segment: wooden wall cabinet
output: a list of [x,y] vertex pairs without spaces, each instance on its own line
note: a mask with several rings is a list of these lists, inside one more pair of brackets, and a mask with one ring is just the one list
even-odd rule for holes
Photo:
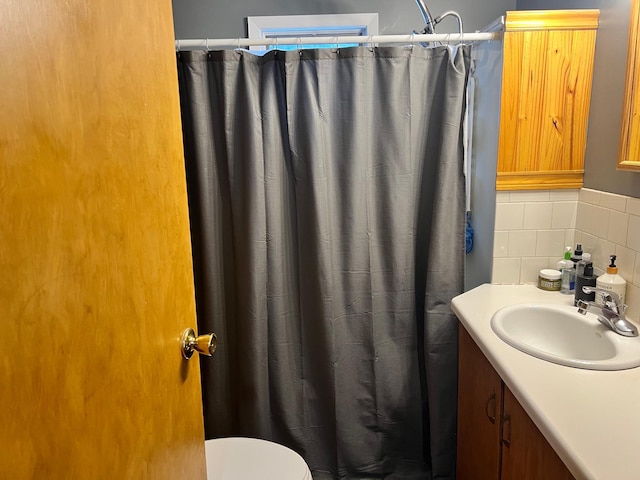
[[581,188],[582,184],[596,35],[599,11],[594,10],[507,11],[505,26],[501,105],[496,190],[516,190]]
[[459,358],[457,480],[540,480],[574,480],[572,475],[518,402],[462,325],[459,327]]
[[628,48],[628,55],[621,131],[618,165],[618,170],[640,171],[640,43],[640,0],[632,0],[631,7]]

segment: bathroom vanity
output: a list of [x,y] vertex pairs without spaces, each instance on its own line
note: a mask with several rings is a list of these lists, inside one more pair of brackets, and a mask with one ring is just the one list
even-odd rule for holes
[[565,479],[570,480],[574,478],[483,354],[463,326],[459,328],[459,355],[458,430],[457,434],[458,446],[457,478],[461,480],[478,478],[495,479],[503,479],[512,478],[520,480],[555,479]]
[[572,305],[573,297],[554,292],[545,292],[532,285],[483,285],[454,298],[452,307],[460,321],[458,451],[458,478],[515,479],[637,479],[640,475],[640,387],[640,368],[610,371],[589,370],[556,364],[520,351],[501,340],[491,328],[491,319],[495,312],[506,306],[518,304]]

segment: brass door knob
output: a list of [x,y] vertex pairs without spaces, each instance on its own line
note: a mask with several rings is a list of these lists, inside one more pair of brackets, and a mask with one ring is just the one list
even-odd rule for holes
[[210,356],[215,352],[217,344],[217,337],[214,333],[196,336],[194,330],[188,327],[183,333],[181,338],[182,354],[185,359],[189,360],[195,351],[203,355]]

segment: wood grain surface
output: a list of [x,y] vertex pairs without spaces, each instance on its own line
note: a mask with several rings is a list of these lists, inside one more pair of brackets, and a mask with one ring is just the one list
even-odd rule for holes
[[170,0],[76,0],[54,2],[7,0],[0,3],[0,66],[0,318],[3,326],[0,336],[0,478],[23,479],[205,479],[202,413],[198,361],[182,361],[178,341],[183,328],[196,326],[187,204]]
[[[581,188],[582,182],[590,100],[598,10],[554,11],[553,21],[538,24],[534,30],[521,29],[529,13],[533,18],[532,23],[545,12],[508,12],[504,40],[504,53],[497,183],[497,190],[572,188]],[[537,180],[534,174],[541,174]],[[513,14],[517,14],[511,23]]]
[[621,170],[640,171],[640,42],[640,0],[631,0],[631,6],[628,47],[628,55],[621,127],[621,133],[618,162],[618,168]]

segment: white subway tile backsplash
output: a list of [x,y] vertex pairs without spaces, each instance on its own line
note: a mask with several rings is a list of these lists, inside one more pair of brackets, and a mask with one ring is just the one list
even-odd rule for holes
[[576,219],[576,229],[583,231],[590,231],[591,229],[593,214],[595,206],[584,202],[578,202],[577,206]]
[[630,215],[629,219],[628,234],[627,232],[626,246],[636,251],[640,251],[640,216]]
[[492,283],[497,284],[518,284],[520,280],[521,260],[520,258],[494,258],[493,263],[493,270]]
[[579,201],[590,204],[595,205],[600,205],[600,198],[601,192],[595,190],[587,189],[582,188],[580,191],[579,197]]
[[626,288],[625,297],[625,302],[628,306],[626,313],[626,317],[636,322],[640,321],[640,286],[628,283]]
[[590,233],[596,236],[603,238],[607,238],[608,231],[609,227],[609,221],[611,210],[601,207],[594,207],[593,211],[593,215],[591,225]]
[[564,202],[554,202],[552,205],[552,217],[551,228],[573,228],[576,223],[577,202]]
[[494,257],[508,257],[509,239],[509,231],[494,231],[494,248],[493,252]]
[[598,245],[596,248],[596,253],[594,262],[594,266],[595,266],[605,271],[607,267],[610,263],[610,256],[615,253],[616,245],[613,243],[599,237],[598,241]]
[[509,203],[510,201],[510,192],[506,191],[498,191],[500,192],[496,192],[496,203]]
[[524,210],[524,203],[502,203],[496,205],[495,222],[495,230],[519,230],[523,228]]
[[606,272],[608,266],[611,262],[610,256],[616,254],[616,244],[607,240],[603,238],[598,238],[598,245],[596,249],[595,259],[593,265]]
[[538,232],[536,246],[536,256],[558,256],[559,259],[564,252],[565,234],[565,230],[539,230]]
[[509,231],[509,238],[508,257],[526,257],[535,255],[536,247],[537,231],[518,230],[520,231]]
[[565,230],[565,238],[564,245],[567,246],[571,245],[573,246],[577,244],[575,243],[579,243],[579,240],[576,240],[576,230],[572,229],[568,230]]
[[599,253],[599,238],[592,235],[584,232],[579,232],[581,233],[579,241],[577,238],[575,243],[582,243],[583,252],[587,252],[591,253],[593,258]]
[[580,243],[584,245],[583,238],[583,232],[579,230],[576,229],[575,231],[574,242],[570,243],[572,244],[575,243]]
[[580,190],[575,189],[573,190],[554,190],[550,191],[550,201],[555,202],[564,202],[568,201],[570,202],[574,202],[578,201]]
[[627,248],[620,245],[615,245],[615,255],[617,256],[616,263],[619,269],[618,273],[628,282],[632,282],[633,280],[634,269],[635,265],[636,253],[635,251]]
[[[541,269],[549,268],[548,259],[544,257],[522,257],[521,262],[520,279],[519,283],[537,283],[539,273]],[[554,264],[553,268],[555,268]]]
[[610,213],[608,232],[606,238],[612,242],[621,245],[626,245],[627,236],[629,221],[629,214],[612,210]]
[[601,192],[600,201],[600,206],[621,212],[625,212],[626,210],[627,197],[624,196],[605,192]]
[[549,202],[540,202],[536,203],[525,203],[524,208],[524,212],[523,229],[534,230],[550,229],[552,225],[552,216],[553,204]]
[[631,198],[631,197],[627,199],[627,213],[640,216],[640,198]]
[[517,191],[515,192],[511,192],[510,199],[511,202],[548,202],[550,198],[550,191]]
[[573,249],[577,243],[582,244],[584,251],[592,254],[596,274],[602,274],[609,263],[609,256],[615,253],[620,274],[628,281],[627,292],[628,316],[633,319],[640,320],[640,199],[587,189],[576,190],[536,192],[498,192],[496,208],[496,229],[494,237],[493,283],[536,283],[540,268],[555,268],[567,245]]

